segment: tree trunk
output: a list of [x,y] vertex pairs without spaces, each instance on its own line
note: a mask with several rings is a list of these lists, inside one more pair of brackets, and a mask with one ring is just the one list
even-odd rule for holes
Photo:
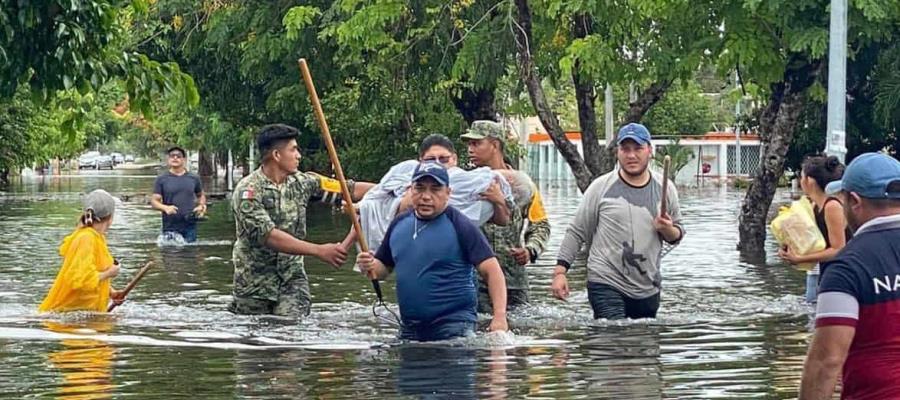
[[215,166],[214,161],[209,152],[202,148],[199,150],[198,161],[198,175],[202,177],[206,177],[215,176]]
[[[597,120],[595,108],[596,95],[596,86],[594,80],[582,74],[580,68],[582,62],[576,58],[572,73],[578,110],[579,124],[581,131],[585,164],[595,178],[612,170],[612,165],[608,163],[609,153],[604,147],[600,146],[597,131]],[[592,33],[592,18],[584,13],[576,16],[573,25],[573,34],[575,38],[583,39]]]
[[[242,171],[242,176],[247,176],[251,172],[250,169],[249,157],[241,157],[239,162],[240,162],[241,167]],[[236,181],[238,180],[240,179],[236,179]]]
[[672,79],[655,82],[642,92],[635,102],[629,102],[629,108],[623,120],[626,123],[639,123],[652,106],[662,99],[667,90],[671,87],[673,80]]
[[571,168],[579,188],[583,192],[593,180],[593,175],[578,152],[577,147],[566,138],[563,130],[559,124],[558,118],[549,105],[541,85],[541,81],[531,53],[536,46],[532,40],[532,17],[527,0],[514,0],[517,8],[515,34],[519,72],[526,85],[532,104],[535,109],[542,124],[556,147]]
[[476,120],[486,120],[497,121],[497,114],[494,106],[495,94],[493,88],[484,88],[475,90],[467,88],[462,91],[460,98],[454,95],[452,99],[456,109],[463,117],[469,126]]
[[786,153],[792,141],[806,97],[806,90],[816,81],[821,69],[821,61],[810,62],[794,56],[790,61],[783,81],[772,85],[772,93],[768,104],[760,116],[759,132],[762,149],[761,165],[753,177],[742,205],[739,220],[739,232],[740,242],[738,247],[744,255],[757,260],[765,254],[766,225],[769,208],[773,199],[779,179],[783,174]]

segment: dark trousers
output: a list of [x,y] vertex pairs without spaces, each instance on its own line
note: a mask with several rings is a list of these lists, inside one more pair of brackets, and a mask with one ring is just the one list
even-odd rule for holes
[[599,283],[587,282],[588,296],[594,315],[595,319],[605,318],[606,319],[622,319],[655,318],[660,304],[660,293],[643,299],[633,299],[626,296],[611,286]]
[[474,335],[475,327],[475,322],[449,322],[425,324],[423,323],[417,323],[410,321],[404,321],[400,330],[400,340],[429,341],[447,340],[451,339],[470,336]]
[[172,233],[180,235],[183,238],[185,243],[192,243],[196,242],[197,238],[196,226],[192,225],[184,228],[180,230],[173,230],[163,231],[164,239],[167,240],[176,240]]

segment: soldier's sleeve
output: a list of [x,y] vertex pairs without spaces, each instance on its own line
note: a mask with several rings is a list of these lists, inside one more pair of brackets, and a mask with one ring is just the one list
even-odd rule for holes
[[268,236],[275,226],[264,206],[259,198],[259,193],[256,193],[252,187],[248,186],[240,190],[235,191],[233,197],[233,206],[237,231],[238,235],[252,243],[260,246],[264,246]]
[[[340,183],[337,179],[330,178],[314,173],[306,173],[307,177],[312,178],[305,180],[310,196],[309,200],[314,201],[318,201],[329,204],[341,204],[342,198]],[[356,182],[352,180],[347,180],[348,190],[352,194]]]
[[530,203],[527,208],[525,217],[528,221],[528,225],[525,232],[525,247],[529,252],[530,260],[533,264],[545,249],[550,236],[550,224],[539,192],[536,187],[533,187],[534,194]]

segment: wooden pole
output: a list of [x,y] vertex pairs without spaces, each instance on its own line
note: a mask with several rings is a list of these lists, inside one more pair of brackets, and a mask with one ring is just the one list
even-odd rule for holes
[[[153,261],[148,261],[137,273],[127,285],[123,290],[122,299],[124,300],[127,296],[134,288],[137,284],[153,265]],[[107,312],[112,312],[117,306],[117,304],[113,303],[109,305]]]
[[660,215],[666,215],[667,211],[667,191],[669,179],[669,174],[671,159],[669,155],[665,155],[663,163],[663,175],[662,188],[660,210]]
[[[335,148],[333,142],[324,113],[307,64],[306,60],[302,58],[298,60],[299,67],[312,104],[317,121],[320,127],[323,138],[336,175],[340,183],[341,190],[344,203],[344,210],[350,219],[357,236],[357,238],[362,252],[369,252],[360,223],[353,206],[353,201]],[[378,280],[370,276],[371,281],[379,301],[384,301]]]

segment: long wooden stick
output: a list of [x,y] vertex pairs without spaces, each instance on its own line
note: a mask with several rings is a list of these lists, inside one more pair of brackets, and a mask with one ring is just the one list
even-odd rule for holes
[[670,156],[666,155],[663,162],[663,175],[662,188],[660,210],[660,215],[666,215],[667,211],[667,191],[669,179],[669,173],[671,160]]
[[[122,299],[124,300],[127,295],[132,291],[137,284],[153,265],[153,261],[148,261],[137,273],[127,285],[123,290]],[[117,306],[116,302],[109,305],[107,312],[112,312]]]
[[[298,60],[300,70],[312,104],[316,118],[320,127],[323,138],[336,175],[340,183],[343,200],[345,204],[344,210],[350,219],[357,236],[361,251],[366,252],[369,250],[358,218],[355,211],[352,198],[335,148],[333,143],[325,116],[315,87],[306,60],[302,58]],[[370,276],[371,281],[379,301],[384,301],[378,280]]]

